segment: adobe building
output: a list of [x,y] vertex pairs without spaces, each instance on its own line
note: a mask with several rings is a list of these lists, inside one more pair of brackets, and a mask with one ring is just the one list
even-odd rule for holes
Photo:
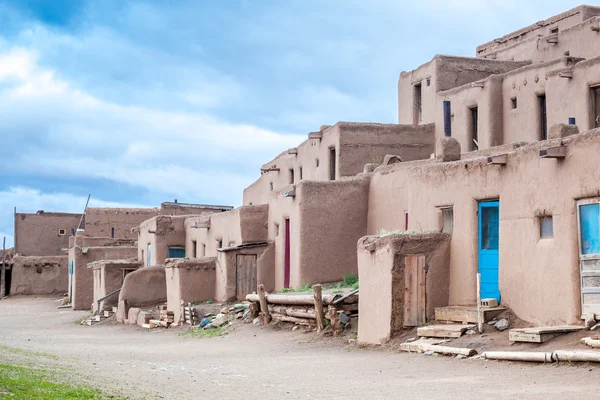
[[47,212],[42,210],[35,213],[17,213],[15,210],[14,219],[14,253],[23,256],[60,256],[65,254],[69,246],[69,237],[74,235],[82,219],[82,215],[78,214]]
[[[360,309],[379,309],[378,321],[361,318],[359,322],[359,341],[366,343],[383,343],[400,329],[443,316],[455,321],[471,318],[477,299],[477,273],[481,274],[481,298],[496,299],[502,307],[508,307],[521,319],[539,325],[554,325],[577,323],[586,316],[600,314],[600,285],[598,281],[600,190],[597,153],[600,147],[600,48],[595,43],[600,37],[600,8],[581,6],[478,47],[477,58],[509,68],[508,62],[524,63],[513,68],[444,88],[436,87],[433,93],[423,91],[425,75],[419,75],[420,69],[401,75],[399,86],[399,120],[422,115],[412,122],[434,123],[437,141],[436,159],[397,163],[377,168],[370,175],[367,235],[358,244],[358,265],[361,290]],[[447,247],[410,249],[409,254],[402,247],[424,234],[440,233],[452,235]],[[398,290],[407,280],[407,273],[416,273],[422,287],[413,298]],[[428,261],[430,255],[447,251],[448,266]],[[416,256],[410,263],[421,263],[421,267],[411,270],[398,261]],[[447,277],[433,276],[432,269],[448,269]],[[406,315],[422,318],[406,322]]]
[[[93,271],[93,281],[94,283],[92,308],[95,313],[99,309],[101,310],[110,309],[118,304],[118,296],[108,296],[121,288],[126,277],[129,273],[133,272],[142,267],[142,263],[133,258],[128,260],[102,260],[94,262],[88,264],[88,268]],[[100,307],[97,306],[100,301]],[[105,300],[100,300],[106,298]]]

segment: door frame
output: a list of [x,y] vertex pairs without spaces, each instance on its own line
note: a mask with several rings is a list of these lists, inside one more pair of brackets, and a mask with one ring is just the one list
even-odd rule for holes
[[285,217],[284,224],[284,283],[283,288],[289,288],[291,280],[291,238],[290,219]]
[[499,261],[500,255],[500,201],[497,197],[497,199],[493,199],[477,200],[477,205],[477,272],[481,273],[480,253],[485,250],[482,249],[482,209],[485,208],[498,207],[498,249],[496,250],[498,259],[498,268],[497,266],[498,280],[497,284],[498,288],[498,303],[500,304],[501,300],[501,296],[499,282],[499,269],[500,265]]
[[[581,205],[599,204],[600,208],[600,197],[592,197],[590,198],[581,199],[576,201],[577,234],[578,252],[579,285],[580,297],[580,318],[585,320],[586,316],[584,314],[584,300],[583,283],[582,262],[586,260],[600,259],[600,256],[596,254],[590,254],[586,255],[582,254],[581,222],[580,209]],[[600,293],[600,290],[597,292]]]

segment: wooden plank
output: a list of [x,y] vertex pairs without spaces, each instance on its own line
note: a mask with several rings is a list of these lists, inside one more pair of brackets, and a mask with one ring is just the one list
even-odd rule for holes
[[[470,306],[449,306],[447,307],[439,307],[435,309],[435,318],[437,321],[441,321],[464,322],[477,324],[477,306],[468,307]],[[506,310],[504,307],[498,307],[490,308],[482,307],[481,310],[484,317],[484,323],[487,322]]]
[[435,325],[423,327],[418,328],[417,335],[421,337],[428,337],[451,338],[458,338],[462,336],[468,329],[472,329],[476,327],[476,325],[465,325],[451,324],[449,325]]
[[418,274],[417,270],[418,266],[418,258],[414,256],[405,256],[405,262],[404,283],[405,288],[404,299],[404,315],[403,326],[408,327],[413,327],[418,326]]
[[419,340],[412,342],[408,342],[400,344],[400,350],[407,352],[420,352],[422,345],[437,345],[448,341],[443,339],[429,338],[420,338]]
[[538,327],[515,329],[510,330],[519,332],[539,334],[552,333],[567,333],[580,331],[585,330],[585,326],[573,325],[562,325],[558,326],[550,326]]
[[322,288],[320,284],[313,285],[314,299],[314,303],[316,318],[317,328],[317,332],[321,332],[324,328],[324,314],[323,309],[322,292]]
[[418,320],[417,322],[418,326],[424,325],[426,322],[426,284],[425,255],[421,254],[417,256],[417,266],[418,288],[418,293],[417,297],[418,301]]
[[260,284],[258,288],[258,292],[259,300],[261,308],[261,312],[263,316],[263,321],[264,325],[266,325],[270,323],[271,319],[268,308],[264,285]]
[[509,333],[509,340],[515,342],[543,343],[563,334],[564,333],[547,333],[543,334],[522,332],[514,331],[510,330]]

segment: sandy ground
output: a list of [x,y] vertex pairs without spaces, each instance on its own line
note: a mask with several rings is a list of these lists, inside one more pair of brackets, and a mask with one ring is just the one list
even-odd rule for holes
[[469,397],[480,399],[589,399],[595,396],[600,367],[588,364],[568,365],[547,365],[471,360],[397,353],[388,348],[375,350],[347,346],[340,340],[318,337],[310,333],[239,324],[234,332],[222,338],[192,338],[175,329],[146,330],[133,326],[105,324],[88,327],[75,323],[89,314],[57,309],[57,303],[48,298],[15,297],[0,301],[0,362],[16,361],[26,354],[38,364],[68,368],[79,372],[78,376],[102,389],[133,398],[196,399],[200,398],[241,399],[251,398],[270,399],[387,399],[391,398],[454,399]]

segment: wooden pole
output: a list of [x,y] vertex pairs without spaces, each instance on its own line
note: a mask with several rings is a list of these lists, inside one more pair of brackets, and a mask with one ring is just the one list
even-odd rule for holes
[[268,325],[271,321],[271,317],[268,309],[267,300],[265,293],[265,289],[263,284],[261,284],[258,288],[258,293],[261,310],[263,317],[263,323],[264,325]]
[[327,318],[330,320],[331,325],[333,333],[334,336],[338,336],[341,330],[341,328],[338,313],[336,308],[332,306],[328,306]]
[[86,204],[84,208],[84,210],[79,222],[77,229],[78,231],[81,227],[81,225],[83,221],[84,217],[88,207],[91,196],[91,194],[89,194],[87,199]]
[[478,329],[479,333],[483,333],[483,316],[481,306],[481,274],[477,272],[477,321]]
[[3,299],[6,293],[5,285],[5,281],[6,271],[5,264],[6,242],[6,237],[3,238],[2,256],[0,274],[0,300]]
[[[314,294],[289,294],[267,294],[267,300],[269,304],[292,305],[299,305],[314,306]],[[322,296],[322,301],[324,305],[329,305],[331,304],[340,297],[340,295],[324,294]],[[255,294],[249,294],[245,297],[247,301],[259,301],[259,295]],[[356,296],[355,301],[359,300]],[[348,304],[345,301],[344,304]]]
[[314,303],[316,318],[317,332],[321,332],[324,328],[324,316],[323,307],[322,292],[322,288],[320,284],[317,284],[312,287],[314,292]]
[[548,362],[553,362],[553,354],[544,352],[514,352],[498,351],[496,352],[485,352],[483,355],[485,359],[493,360],[514,361],[541,362],[545,363]]

